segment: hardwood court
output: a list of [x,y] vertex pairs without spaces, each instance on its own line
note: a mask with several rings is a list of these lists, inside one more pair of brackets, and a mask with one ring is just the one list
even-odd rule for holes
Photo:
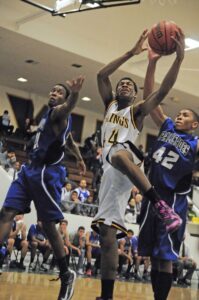
[[[0,300],[56,300],[57,298],[59,287],[59,281],[50,281],[50,279],[57,277],[53,275],[34,274],[11,272],[4,272],[0,277]],[[116,282],[115,291],[115,295],[114,300],[153,300],[150,284],[137,283],[129,282]],[[78,278],[76,284],[74,297],[71,299],[76,300],[95,300],[95,296],[99,296],[100,288],[100,282],[98,279],[82,278]],[[199,291],[197,288],[193,289],[189,288],[179,288],[173,287],[168,300],[195,300],[199,299]]]

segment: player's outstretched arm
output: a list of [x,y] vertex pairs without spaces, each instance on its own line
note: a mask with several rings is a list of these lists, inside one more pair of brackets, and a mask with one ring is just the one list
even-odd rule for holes
[[[149,46],[148,51],[148,58],[149,60],[146,73],[144,84],[144,90],[143,99],[147,99],[152,92],[154,91],[155,79],[155,73],[157,62],[160,58],[161,56],[153,51]],[[155,124],[159,127],[163,124],[167,117],[164,113],[162,108],[159,104],[155,109],[151,111],[150,115],[152,118]]]
[[109,78],[109,76],[113,73],[124,63],[133,56],[139,54],[148,48],[143,45],[148,35],[148,30],[144,30],[139,39],[135,45],[132,49],[113,61],[108,64],[105,66],[98,72],[97,77],[98,86],[99,92],[105,105],[106,108],[113,99],[112,88],[111,82]]
[[67,139],[67,141],[66,145],[68,149],[71,153],[72,154],[76,157],[78,167],[80,171],[80,174],[83,175],[86,173],[86,166],[83,159],[81,154],[79,148],[73,139],[72,135],[70,132]]
[[140,109],[140,113],[144,116],[145,116],[150,113],[153,109],[157,107],[169,92],[173,86],[177,78],[177,76],[179,72],[181,64],[184,58],[184,46],[185,48],[184,41],[184,34],[180,31],[181,32],[177,33],[177,38],[173,38],[176,43],[176,58],[171,67],[167,73],[159,89],[155,92],[149,95],[145,101],[140,104],[137,105],[136,110]]
[[76,105],[78,100],[79,92],[81,89],[84,81],[84,77],[82,76],[80,76],[75,79],[68,81],[66,81],[67,87],[69,88],[70,92],[70,94],[66,102],[64,104],[56,106],[51,115],[51,117],[52,121],[59,120],[65,120],[67,117],[69,115]]

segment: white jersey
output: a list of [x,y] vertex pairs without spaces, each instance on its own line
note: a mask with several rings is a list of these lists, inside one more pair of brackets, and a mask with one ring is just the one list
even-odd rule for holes
[[129,141],[133,144],[138,136],[139,132],[135,125],[133,118],[133,107],[131,106],[118,111],[118,106],[116,101],[113,101],[107,110],[102,128],[102,135],[103,151],[102,153],[104,173],[103,174],[99,192],[99,209],[92,223],[94,230],[97,230],[99,224],[102,223],[117,228],[117,230],[126,233],[126,230],[124,222],[124,215],[133,185],[129,178],[111,165],[107,160],[107,155],[110,160],[113,154],[122,149],[129,151],[132,153],[135,163],[136,156],[130,149],[126,149],[125,142]]
[[139,132],[135,125],[134,119],[133,116],[133,106],[129,106],[125,108],[118,111],[118,106],[117,101],[112,101],[108,108],[106,112],[105,118],[102,127],[102,143],[103,147],[102,156],[103,161],[104,169],[106,169],[108,163],[106,159],[106,157],[109,152],[112,145],[117,142],[119,143],[123,143],[129,141],[133,144],[137,138],[139,134]]

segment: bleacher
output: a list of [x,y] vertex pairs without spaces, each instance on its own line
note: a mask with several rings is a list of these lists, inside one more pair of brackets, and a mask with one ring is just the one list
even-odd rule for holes
[[[83,178],[87,181],[88,189],[91,189],[92,186],[93,174],[91,171],[86,171],[86,174],[83,176],[78,173],[80,172],[77,166],[76,161],[73,155],[67,150],[66,151],[65,159],[63,162],[67,169],[69,174],[68,178],[76,184],[78,185],[81,179]],[[18,161],[22,164],[27,162],[28,158],[27,154],[25,150],[27,141],[12,137],[6,137],[5,141],[7,145],[7,147],[13,148],[15,152]]]

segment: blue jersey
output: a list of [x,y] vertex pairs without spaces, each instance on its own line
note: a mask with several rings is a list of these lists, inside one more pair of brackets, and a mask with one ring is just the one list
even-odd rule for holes
[[50,116],[53,109],[50,109],[47,113],[42,119],[39,125],[35,138],[33,147],[30,153],[30,158],[33,164],[54,164],[58,163],[62,160],[64,156],[64,152],[65,144],[67,137],[71,130],[72,120],[71,116],[68,117],[68,120],[66,128],[65,127],[58,137],[54,132]]
[[89,241],[93,244],[99,244],[99,239],[100,241],[99,237],[99,234],[94,235],[92,231],[90,234]]
[[174,122],[168,117],[163,124],[160,130],[159,135],[156,141],[152,150],[152,159],[150,171],[149,178],[152,184],[158,190],[162,190],[172,191],[180,193],[188,192],[190,188],[192,173],[197,152],[197,148],[198,138],[186,133],[176,130]]
[[41,228],[36,224],[37,225],[33,224],[30,227],[30,228],[28,232],[27,239],[28,241],[32,241],[32,238],[33,236],[37,239],[41,241],[43,241],[47,239],[45,234]]

